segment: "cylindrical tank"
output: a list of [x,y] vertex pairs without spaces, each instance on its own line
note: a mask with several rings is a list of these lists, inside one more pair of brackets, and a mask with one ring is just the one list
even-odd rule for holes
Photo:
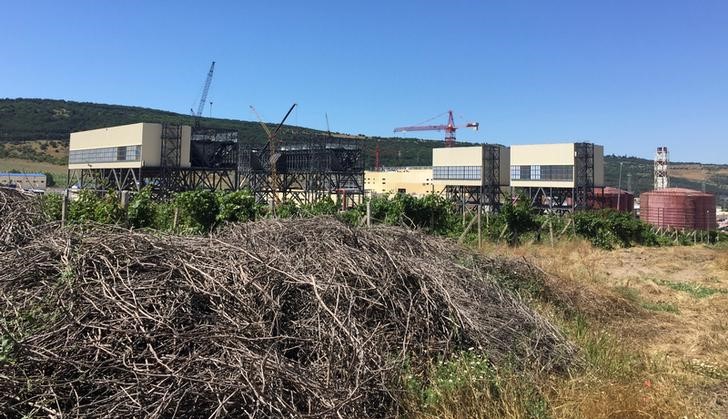
[[640,218],[644,221],[658,227],[668,228],[698,230],[713,230],[717,229],[716,212],[716,201],[714,195],[684,188],[667,188],[640,194]]
[[610,208],[625,212],[632,212],[634,209],[634,194],[625,190],[612,187],[606,187],[602,188],[595,188],[594,192],[596,199],[596,208]]

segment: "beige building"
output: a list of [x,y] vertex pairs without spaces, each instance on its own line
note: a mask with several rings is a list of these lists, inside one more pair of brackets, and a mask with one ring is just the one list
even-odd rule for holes
[[11,186],[29,190],[45,190],[47,179],[46,175],[42,173],[0,173],[0,185],[5,186]]
[[433,172],[433,182],[442,187],[447,185],[468,186],[480,186],[482,182],[482,174],[491,172],[497,180],[498,186],[509,186],[509,179],[510,154],[508,148],[500,145],[478,145],[480,146],[437,148],[432,150]]
[[[510,178],[512,187],[537,188],[574,188],[575,182],[576,143],[562,143],[559,144],[512,145],[510,155]],[[593,145],[594,185],[598,187],[604,186],[604,153],[603,146]]]
[[377,194],[388,194],[405,193],[418,197],[422,197],[430,193],[439,193],[443,190],[443,185],[435,185],[432,180],[433,167],[398,167],[396,168],[390,168],[380,171],[365,171],[365,191]]
[[[104,169],[158,167],[162,164],[162,143],[166,140],[168,165],[177,166],[177,158],[179,158],[179,167],[190,167],[191,126],[172,127],[173,133],[165,132],[165,138],[171,138],[163,141],[163,125],[156,123],[137,123],[133,124],[71,133],[69,149],[69,170],[86,169]],[[174,161],[170,161],[170,155],[174,155]]]

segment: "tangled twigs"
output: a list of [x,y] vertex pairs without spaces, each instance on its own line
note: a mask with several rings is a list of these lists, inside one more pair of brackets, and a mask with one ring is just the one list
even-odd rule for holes
[[39,201],[36,197],[26,195],[17,190],[3,187],[0,186],[0,251],[9,250],[28,242],[35,236],[37,226],[45,221]]
[[558,331],[498,284],[498,278],[524,271],[512,262],[470,255],[452,242],[389,226],[358,230],[329,217],[286,221],[269,220],[238,225],[210,237],[161,236],[109,227],[57,230],[13,252],[0,253],[0,304],[3,320],[0,332],[13,343],[6,362],[0,362],[0,410],[17,414],[154,417],[187,416],[335,416],[347,417],[384,416],[396,413],[400,378],[405,368],[424,369],[429,361],[475,346],[495,362],[506,360],[553,370],[567,368],[576,352]]

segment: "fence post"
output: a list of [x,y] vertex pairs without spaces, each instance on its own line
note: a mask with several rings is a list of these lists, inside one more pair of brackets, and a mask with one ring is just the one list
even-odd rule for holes
[[371,227],[371,199],[368,199],[366,205],[366,223],[367,227]]
[[65,226],[67,218],[68,197],[68,193],[69,193],[68,189],[66,188],[63,193],[62,197],[63,197],[62,201],[61,216],[61,227]]

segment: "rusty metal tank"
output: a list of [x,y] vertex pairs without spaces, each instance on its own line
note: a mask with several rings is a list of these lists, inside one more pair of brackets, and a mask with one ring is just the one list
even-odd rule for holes
[[694,190],[681,188],[666,188],[640,194],[640,218],[644,221],[658,227],[677,229],[700,230],[713,230],[717,229],[716,212],[716,200],[714,195]]
[[625,190],[612,187],[606,187],[602,188],[595,188],[594,191],[596,199],[596,208],[610,208],[625,212],[632,212],[634,209],[634,194]]

